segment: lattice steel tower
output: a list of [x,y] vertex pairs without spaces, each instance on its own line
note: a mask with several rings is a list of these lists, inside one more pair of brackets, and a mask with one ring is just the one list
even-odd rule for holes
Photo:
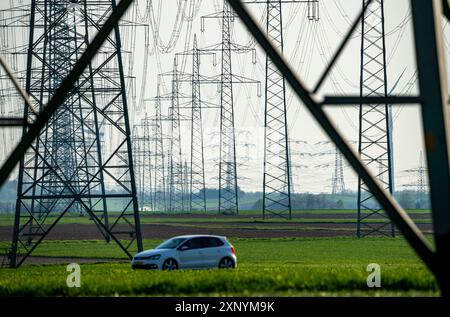
[[192,97],[191,128],[191,144],[190,189],[190,210],[197,210],[206,212],[205,172],[204,155],[203,130],[200,85],[200,54],[198,49],[196,36],[194,36],[193,52],[192,53],[193,60],[192,83]]
[[[89,214],[106,240],[113,239],[130,258],[131,256],[129,249],[136,240],[138,250],[142,250],[142,244],[131,148],[130,133],[119,29],[117,25],[106,44],[81,76],[56,113],[20,162],[18,182],[18,189],[12,245],[11,267],[18,267],[25,260],[66,213],[73,211]],[[91,36],[100,28],[116,5],[116,0],[90,2],[33,0],[31,4],[26,79],[26,89],[35,108],[42,110],[89,44]],[[116,214],[109,213],[108,205],[115,201]],[[26,105],[23,114],[32,119]]]
[[[284,77],[267,55],[266,57],[266,83],[265,106],[265,138],[263,188],[263,206],[262,208],[263,218],[270,217],[279,217],[291,219],[291,213],[292,209],[291,202],[292,180],[289,147],[288,124],[287,120],[286,91],[285,81]],[[267,10],[266,25],[266,30],[269,38],[274,46],[282,52],[284,47],[283,38],[283,28],[282,9],[283,3],[307,3],[307,19],[317,21],[319,18],[319,4],[318,0],[304,1],[274,0],[265,1]],[[259,1],[254,1],[254,3],[262,3]]]
[[427,176],[428,170],[424,161],[423,153],[421,150],[420,153],[419,165],[416,172],[417,174],[417,183],[416,187],[417,193],[417,197],[416,208],[424,208],[426,205],[428,188],[427,183]]
[[[238,84],[258,84],[258,89],[260,85],[258,81],[234,74],[232,68],[232,56],[233,52],[239,53],[252,52],[253,56],[252,64],[256,64],[256,49],[249,47],[240,45],[231,41],[231,33],[232,24],[235,18],[234,13],[227,1],[223,1],[223,11],[202,17],[202,32],[203,30],[203,18],[209,18],[220,19],[221,25],[222,41],[218,44],[205,49],[201,49],[202,53],[220,52],[222,59],[221,72],[217,79],[220,86],[220,119],[219,172],[218,178],[219,182],[219,204],[218,208],[219,214],[238,214],[239,210],[238,205],[238,184],[236,154],[236,140],[234,116],[234,106],[233,85]],[[206,80],[206,82],[212,83],[214,81]],[[260,90],[257,95],[260,96]]]
[[191,87],[191,90],[187,97],[189,101],[189,105],[182,108],[190,110],[190,115],[189,119],[191,126],[190,162],[188,175],[189,185],[189,206],[190,210],[201,211],[206,212],[206,178],[204,154],[204,140],[203,131],[202,112],[206,109],[216,109],[220,106],[202,101],[201,96],[201,85],[212,84],[217,85],[221,83],[221,75],[210,77],[202,76],[200,70],[200,59],[204,56],[209,55],[213,56],[213,64],[215,67],[215,57],[218,51],[222,51],[214,47],[205,48],[199,49],[196,34],[194,34],[193,46],[192,49],[184,52],[177,53],[177,56],[189,56],[192,60],[192,73],[185,73],[179,76],[179,81],[188,83]]
[[180,82],[178,77],[179,73],[177,67],[176,57],[174,60],[172,83],[171,106],[170,118],[171,126],[169,173],[169,211],[182,211],[184,206],[183,205],[183,167],[181,143],[181,127],[179,97]]
[[334,171],[332,177],[332,193],[333,197],[335,195],[344,193],[346,190],[344,179],[343,165],[343,161],[342,154],[336,147],[335,154]]
[[424,195],[427,191],[426,178],[427,169],[424,162],[423,152],[421,151],[420,150],[419,166],[417,172],[417,191],[422,199]]
[[232,10],[227,1],[224,1],[222,19],[222,67],[221,90],[221,94],[220,147],[219,178],[219,213],[228,214],[238,214],[239,210],[238,205],[238,196],[237,177],[236,154],[234,116],[232,68],[231,43],[230,30],[232,21],[234,18]]
[[147,209],[154,210],[153,201],[154,190],[153,189],[153,178],[152,174],[153,172],[152,157],[154,157],[152,146],[152,138],[153,132],[151,134],[152,122],[145,113],[145,117],[142,119],[140,124],[133,125],[133,136],[132,140],[133,144],[133,157],[135,169],[137,186],[138,188],[138,200],[141,212]]
[[167,190],[166,186],[165,159],[164,145],[163,128],[162,107],[161,103],[160,84],[158,83],[157,91],[157,95],[155,99],[155,104],[154,133],[155,146],[154,153],[154,168],[155,174],[153,187],[155,191],[154,196],[154,206],[155,210],[163,212],[167,210],[166,192]]
[[[266,85],[265,108],[265,139],[263,189],[263,218],[271,216],[286,217],[291,219],[291,184],[287,119],[285,78],[267,55],[266,57]],[[268,35],[271,40],[273,45],[283,51],[282,10],[282,5],[281,1],[267,1],[267,13],[266,28]]]
[[[361,104],[359,117],[359,152],[362,160],[372,171],[382,183],[384,188],[392,193],[393,189],[393,183],[391,143],[390,109],[388,104]],[[376,0],[370,4],[362,20],[361,61],[361,72],[360,93],[361,97],[384,97],[388,95],[387,87],[386,54],[384,20],[384,0]],[[359,178],[358,189],[357,236],[362,237],[369,235],[376,234],[395,236],[395,228],[363,181]],[[363,0],[363,5],[367,4],[367,0]]]

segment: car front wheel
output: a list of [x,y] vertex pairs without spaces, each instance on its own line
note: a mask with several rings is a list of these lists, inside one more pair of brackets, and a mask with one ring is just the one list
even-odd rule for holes
[[173,259],[169,259],[165,260],[162,266],[162,269],[165,270],[176,270],[178,269],[178,265],[176,261]]
[[219,268],[222,269],[231,269],[235,267],[235,265],[234,261],[230,258],[226,257],[228,258],[223,258],[219,263]]

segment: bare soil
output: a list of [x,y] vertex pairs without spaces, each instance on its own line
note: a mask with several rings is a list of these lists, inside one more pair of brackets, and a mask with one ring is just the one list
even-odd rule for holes
[[[309,223],[278,223],[232,222],[203,223],[199,222],[186,224],[181,222],[168,225],[162,224],[142,224],[142,234],[144,239],[163,239],[179,235],[192,234],[209,234],[222,235],[232,238],[272,238],[295,237],[323,237],[354,236],[356,228],[354,223],[329,223],[325,222]],[[91,240],[102,239],[102,236],[98,229],[95,225],[79,224],[61,224],[54,227],[45,239],[52,240]],[[0,241],[10,241],[12,234],[12,228],[8,227],[0,227]],[[427,233],[431,230],[431,224],[422,224],[418,226]]]

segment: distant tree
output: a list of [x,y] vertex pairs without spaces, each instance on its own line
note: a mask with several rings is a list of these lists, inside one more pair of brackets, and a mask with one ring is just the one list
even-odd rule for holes
[[16,198],[17,192],[17,181],[8,181],[7,183],[3,185],[4,186],[0,188],[0,201],[13,200]]
[[336,203],[336,209],[344,209],[344,203],[340,198]]
[[401,206],[405,209],[411,209],[415,208],[416,204],[414,197],[414,195],[409,191],[402,191],[397,193],[398,197],[398,201]]

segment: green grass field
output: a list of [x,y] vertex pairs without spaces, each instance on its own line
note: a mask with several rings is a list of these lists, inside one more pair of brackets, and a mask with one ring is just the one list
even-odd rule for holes
[[[81,264],[81,288],[71,289],[66,286],[66,265],[25,265],[18,269],[0,269],[0,296],[24,295],[43,296],[175,296],[181,295],[192,296],[237,295],[257,296],[261,295],[270,296],[274,295],[285,296],[295,295],[308,296],[324,295],[349,296],[408,296],[412,295],[431,296],[439,295],[436,283],[433,277],[403,239],[375,238],[356,239],[352,238],[294,238],[290,239],[231,239],[237,250],[239,264],[236,270],[229,271],[213,270],[168,272],[150,271],[133,271],[128,262],[116,263]],[[36,250],[35,255],[58,257],[67,257],[67,263],[77,262],[77,258],[110,258],[123,259],[123,255],[118,248],[99,241],[48,241]],[[369,273],[365,269],[369,263],[378,263],[381,267],[381,279],[382,287],[378,289],[369,289],[366,284],[366,279]],[[151,248],[160,242],[156,240],[144,240],[144,248]],[[1,242],[0,247],[6,244]]]

